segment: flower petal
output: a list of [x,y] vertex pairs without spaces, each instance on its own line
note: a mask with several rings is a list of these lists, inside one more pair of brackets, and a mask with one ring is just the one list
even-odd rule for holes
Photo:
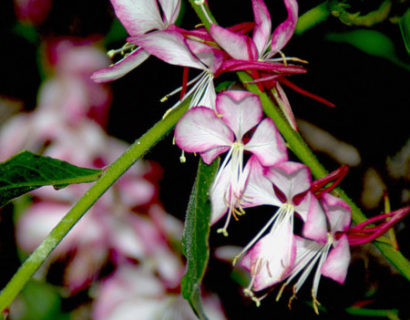
[[233,90],[229,91],[225,91],[217,95],[216,106],[217,112],[222,115],[222,120],[235,134],[237,140],[241,140],[245,133],[251,129],[259,123],[263,116],[262,106],[261,105],[258,96],[246,91]]
[[106,68],[97,71],[92,74],[91,79],[98,83],[106,82],[115,80],[123,76],[132,70],[137,67],[147,59],[150,55],[149,53],[141,48],[138,48],[122,59],[116,63]]
[[310,187],[311,183],[311,175],[308,167],[300,163],[295,162],[287,161],[278,164],[270,168],[267,172],[267,176],[271,181],[286,197],[287,201],[289,201],[297,195],[307,191]]
[[225,125],[223,121],[218,118],[213,110],[205,107],[195,107],[197,108],[190,109],[180,120],[177,124],[175,130],[175,142],[181,149],[187,152],[204,152],[216,147],[225,146],[230,146],[233,141],[233,134],[229,128]]
[[248,36],[234,32],[224,28],[217,25],[212,24],[210,27],[210,33],[213,38],[217,44],[233,58],[241,60],[256,60],[258,56],[257,55],[257,50],[254,43]]
[[226,199],[226,195],[229,189],[229,185],[232,180],[231,171],[232,173],[231,164],[229,162],[225,168],[219,169],[223,171],[217,174],[219,176],[218,181],[214,181],[214,182],[209,192],[209,195],[211,200],[212,208],[211,215],[211,219],[210,223],[212,225],[219,221],[226,213],[228,209],[227,203],[229,203],[228,199]]
[[255,155],[263,166],[271,166],[284,161],[288,159],[287,149],[285,143],[283,139],[276,128],[272,120],[268,118],[266,118],[258,125],[254,133],[249,141],[245,146],[245,150],[249,151]]
[[284,0],[285,5],[288,13],[288,18],[277,27],[272,34],[271,49],[269,54],[269,58],[273,56],[285,46],[293,35],[296,25],[298,17],[298,5],[296,0]]
[[307,238],[312,239],[322,244],[327,243],[327,222],[325,213],[316,197],[309,191],[300,204],[296,206],[295,211],[301,216],[304,221],[303,230],[302,229],[303,236]]
[[181,4],[181,0],[159,0],[163,13],[164,11],[164,16],[165,20],[164,23],[169,26],[169,25],[174,23],[178,17],[178,16],[180,9]]
[[223,146],[221,147],[215,147],[204,152],[201,152],[200,155],[204,162],[209,165],[210,164],[211,164],[216,157],[226,152],[231,148],[227,146]]
[[276,198],[272,185],[271,181],[264,175],[264,168],[260,163],[256,156],[252,156],[248,161],[245,167],[244,172],[249,175],[245,190],[243,196],[243,207],[252,207],[262,205],[268,205],[279,206],[282,204]]
[[191,54],[184,41],[183,35],[177,31],[171,30],[166,30],[162,31],[157,31],[141,36],[127,38],[127,40],[143,48],[151,54],[164,61],[170,64],[194,68],[202,70],[206,67],[195,57]]
[[350,253],[350,249],[347,235],[343,235],[338,241],[336,246],[331,250],[326,260],[322,266],[321,271],[322,275],[330,278],[339,283],[343,284],[345,280],[351,256]]
[[322,203],[330,225],[330,229],[332,233],[339,232],[347,231],[349,229],[351,222],[351,210],[349,206],[343,200],[327,193],[322,196]]
[[241,265],[247,269],[255,273],[253,286],[253,290],[258,291],[262,290],[282,280],[287,274],[292,265],[293,265],[296,253],[296,248],[293,233],[293,225],[291,217],[286,217],[279,225],[275,223],[274,228],[265,236],[258,241],[242,260]]
[[110,0],[117,16],[129,34],[133,36],[137,35],[141,35],[151,30],[160,30],[166,27],[163,23],[157,2],[158,1],[146,0]]
[[193,55],[200,61],[209,69],[214,73],[218,70],[224,61],[224,57],[222,51],[221,51],[203,43],[189,39],[185,40],[187,46]]
[[255,21],[255,25],[253,35],[253,40],[257,48],[258,52],[258,56],[261,57],[269,44],[269,40],[271,33],[271,20],[269,12],[265,4],[262,0],[253,0],[252,3],[253,10]]

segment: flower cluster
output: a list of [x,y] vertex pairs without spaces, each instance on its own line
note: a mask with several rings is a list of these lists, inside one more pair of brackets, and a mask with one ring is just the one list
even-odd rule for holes
[[[255,23],[243,23],[227,28],[223,28],[213,24],[209,31],[204,28],[189,30],[184,29],[174,24],[179,12],[180,0],[168,1],[156,1],[150,0],[136,1],[111,0],[116,14],[130,35],[123,48],[108,52],[111,56],[117,53],[121,53],[124,57],[109,67],[95,72],[92,77],[96,82],[104,82],[117,79],[133,69],[147,59],[149,55],[153,55],[167,63],[185,68],[183,85],[178,89],[173,91],[170,95],[181,91],[181,99],[185,96],[193,96],[189,106],[203,106],[215,109],[215,102],[216,94],[213,79],[226,72],[245,70],[268,87],[278,87],[280,91],[281,101],[288,101],[283,91],[280,87],[279,82],[286,77],[293,74],[305,73],[306,69],[301,66],[287,63],[291,61],[302,61],[299,59],[286,57],[281,51],[292,35],[296,24],[298,8],[296,0],[286,0],[285,4],[288,11],[288,18],[271,33],[271,19],[266,6],[262,0],[252,0]],[[188,82],[187,68],[192,68],[202,71],[199,75]],[[252,38],[246,34],[253,29]],[[277,53],[281,54],[279,58],[273,58]],[[290,113],[290,106],[284,110]],[[190,90],[186,92],[188,86],[192,86]]]
[[[312,247],[310,255],[323,255],[321,263],[325,265],[328,271],[322,273],[340,282],[344,281],[350,257],[349,248],[344,238],[335,238],[335,232],[346,231],[350,224],[351,211],[343,201],[325,193],[319,200],[311,190],[312,185],[309,167],[289,160],[285,144],[271,119],[263,117],[263,112],[259,99],[256,95],[243,91],[225,91],[217,95],[215,111],[204,107],[197,107],[190,110],[181,118],[175,129],[175,142],[185,152],[199,153],[205,163],[210,163],[219,155],[226,153],[209,193],[212,204],[211,224],[217,223],[222,216],[227,215],[225,226],[218,231],[228,236],[227,229],[231,217],[243,214],[245,208],[268,205],[278,208],[272,217],[255,237],[234,260],[234,264],[244,254],[240,264],[250,271],[252,279],[246,293],[258,301],[252,291],[263,290],[300,271],[302,264],[313,257],[305,258],[304,247]],[[294,221],[297,217],[304,221],[301,236],[294,233]],[[342,251],[343,260],[339,257],[326,259],[327,254],[332,246],[336,247],[330,253]]]
[[[369,242],[380,236],[406,215],[410,211],[409,207],[376,217],[351,228],[351,209],[346,202],[330,193],[347,172],[347,167],[342,167],[323,178],[313,182],[310,170],[306,165],[288,160],[287,150],[283,140],[271,119],[263,117],[263,112],[258,96],[245,91],[231,90],[217,94],[215,110],[200,106],[191,109],[180,119],[175,129],[175,142],[184,152],[198,153],[204,162],[209,164],[218,156],[226,153],[209,191],[209,195],[212,203],[211,224],[216,224],[225,214],[227,217],[224,226],[217,231],[228,236],[227,228],[232,216],[236,218],[245,213],[246,208],[261,206],[272,206],[276,208],[269,220],[258,233],[233,260],[234,266],[240,259],[240,265],[250,272],[251,280],[244,293],[255,301],[258,306],[265,295],[258,297],[254,294],[285,281],[277,296],[279,300],[283,290],[295,277],[300,276],[294,286],[291,302],[309,275],[315,267],[312,290],[313,308],[318,314],[317,292],[321,275],[343,284],[345,280],[350,260],[350,246]],[[300,220],[303,225],[300,231],[294,231],[295,220]],[[370,224],[382,220],[387,220],[377,227],[367,228]]]

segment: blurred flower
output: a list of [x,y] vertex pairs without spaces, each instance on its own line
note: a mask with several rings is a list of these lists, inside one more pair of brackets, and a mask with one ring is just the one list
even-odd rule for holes
[[42,23],[46,18],[51,8],[52,4],[52,0],[14,0],[14,6],[16,14],[18,19],[24,23],[29,23],[34,25],[38,25]]
[[[180,320],[197,319],[187,301],[183,300],[181,296],[167,290],[155,275],[144,269],[144,266],[129,265],[124,264],[113,274],[102,282],[98,287],[95,296],[96,301],[93,307],[92,319],[97,320],[122,319],[120,320],[133,319],[150,320],[159,319]],[[225,319],[221,306],[218,301],[214,296],[207,296],[203,298],[203,303],[205,312],[210,319],[216,320]]]

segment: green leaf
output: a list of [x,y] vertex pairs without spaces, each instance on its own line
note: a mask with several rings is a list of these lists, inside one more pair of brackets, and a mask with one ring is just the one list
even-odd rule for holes
[[20,298],[20,303],[24,306],[22,309],[23,311],[19,319],[24,320],[35,320],[39,319],[46,320],[69,320],[69,315],[62,312],[61,307],[61,298],[56,288],[46,283],[37,281],[30,281],[21,293]]
[[121,23],[118,19],[114,19],[109,30],[104,39],[104,43],[106,47],[110,46],[112,44],[117,42],[122,41],[125,43],[125,40],[128,35],[127,31],[125,29]]
[[410,70],[410,65],[403,62],[398,59],[395,53],[395,48],[393,43],[391,39],[382,33],[374,30],[360,29],[349,32],[339,33],[329,33],[326,35],[326,39],[331,41],[340,42],[344,42],[349,44],[366,53],[367,54],[387,59],[399,66],[408,70]]
[[201,159],[199,162],[197,174],[188,205],[182,242],[185,255],[187,259],[187,267],[186,272],[181,282],[181,289],[183,296],[190,304],[199,319],[207,319],[202,308],[200,297],[200,287],[207,265],[209,257],[209,247],[208,243],[210,224],[211,205],[208,192],[213,180],[219,166],[219,159],[214,161],[211,165],[206,165]]
[[410,10],[409,8],[401,18],[399,22],[399,24],[403,40],[407,53],[410,54]]
[[78,167],[63,161],[34,154],[28,151],[23,151],[7,161],[0,164],[0,206],[3,206],[12,199],[45,185],[52,185],[54,188],[59,189],[71,184],[96,181],[101,173],[101,169],[91,169]]

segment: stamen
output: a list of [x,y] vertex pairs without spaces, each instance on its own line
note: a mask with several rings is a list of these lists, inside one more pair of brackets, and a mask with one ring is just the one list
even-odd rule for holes
[[287,63],[285,54],[283,52],[279,50],[278,53],[281,55],[283,62],[284,65],[287,66]]
[[250,298],[251,298],[251,300],[255,302],[256,307],[260,307],[261,303],[261,299],[257,298],[254,294],[250,289],[244,289],[243,291],[245,295],[246,296]]
[[124,56],[130,54],[125,52],[128,50],[132,50],[136,47],[135,44],[127,42],[126,42],[123,47],[122,47],[118,49],[114,49],[110,50],[107,52],[107,56],[111,59],[117,54],[119,54],[119,53]]
[[[169,98],[177,93],[178,93],[183,89],[182,86],[181,86],[171,92],[167,94],[159,100],[161,101],[159,102],[164,102],[168,100]],[[203,74],[204,73],[201,73],[193,79],[189,81],[186,85],[187,87],[191,85],[199,79]]]
[[284,206],[280,208],[279,208],[276,212],[265,225],[258,233],[241,251],[241,252],[234,257],[232,264],[235,265],[239,258],[249,250],[261,237],[275,220],[284,212],[286,212],[286,207]]
[[277,295],[275,300],[277,301],[275,302],[278,302],[280,298],[281,297],[284,290],[287,284],[288,283],[284,283],[281,287]]
[[228,233],[225,226],[224,227],[224,228],[217,229],[217,233],[221,233],[224,235],[222,236],[228,237],[229,234]]
[[181,152],[181,155],[179,159],[181,163],[185,163],[186,161],[185,153],[183,149]]
[[284,56],[284,54],[280,52],[281,57],[279,58],[277,58],[265,59],[265,61],[273,62],[284,61],[284,64],[287,65],[285,62],[290,61],[298,62],[301,63],[306,64],[310,63],[306,60],[301,59],[296,57],[288,57]]
[[258,274],[262,266],[262,259],[258,258],[260,259],[255,260],[257,261],[251,265],[251,271],[250,269],[251,276],[251,280],[247,288],[246,287],[243,291],[245,295],[246,296],[251,298],[255,303],[258,308],[259,308],[261,299],[257,298],[252,290],[253,285],[255,280],[256,275]]
[[316,314],[319,315],[318,305],[319,306],[321,305],[319,301],[317,299],[313,294],[312,292],[312,296],[313,308]]
[[293,301],[293,300],[297,299],[297,295],[296,294],[297,292],[294,285],[293,289],[293,293],[288,302],[288,307],[291,311],[291,305]]

